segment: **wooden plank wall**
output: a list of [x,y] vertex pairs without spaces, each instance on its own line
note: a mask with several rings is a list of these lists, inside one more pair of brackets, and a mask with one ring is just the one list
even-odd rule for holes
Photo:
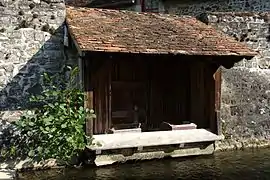
[[200,128],[212,129],[210,131],[216,132],[215,100],[215,81],[213,77],[216,67],[211,64],[204,61],[198,61],[195,59],[191,59],[187,61],[180,60],[176,61],[165,59],[159,63],[155,62],[152,66],[150,82],[150,110],[148,127],[153,129],[158,128],[160,123],[163,121],[169,122],[173,124],[180,124],[186,121],[194,122]]
[[191,108],[190,119],[193,122],[199,126],[197,127],[209,129],[213,132],[216,132],[216,128],[215,105],[215,82],[214,75],[217,66],[214,65],[206,62],[195,61],[191,66],[190,73],[191,80],[190,89],[191,93],[190,108]]
[[94,118],[94,134],[102,134],[106,132],[111,126],[111,105],[110,100],[111,96],[110,92],[111,86],[111,62],[109,61],[105,61],[103,65],[96,72],[92,77],[92,80],[94,88],[94,104],[96,115],[97,115],[95,120]]
[[188,120],[188,116],[189,110],[188,106],[189,102],[188,98],[189,96],[189,91],[187,87],[189,86],[189,78],[188,73],[189,71],[188,64],[184,62],[175,61],[171,59],[165,59],[158,62],[154,62],[151,66],[150,91],[150,119],[148,124],[149,128],[158,128],[160,124],[164,121],[172,123],[179,124],[183,122]]
[[[92,109],[94,108],[93,95],[93,88],[91,80],[91,68],[90,70],[91,63],[87,59],[83,59],[82,61],[83,67],[82,73],[83,75],[84,87],[85,97],[84,104],[85,108]],[[86,121],[86,134],[89,135],[93,135],[93,119],[89,118],[87,118]]]
[[207,115],[205,110],[206,108],[205,107],[209,108],[209,105],[206,98],[204,97],[207,97],[207,92],[209,87],[204,83],[208,81],[208,79],[205,75],[205,63],[201,62],[197,61],[199,62],[192,62],[190,70],[190,78],[191,82],[190,87],[190,121],[193,122],[199,126],[197,127],[204,128],[209,128],[209,123],[207,119]]
[[[97,117],[94,121],[93,127],[94,134],[99,134],[104,133],[114,124],[121,123],[120,120],[112,119],[112,112],[122,110],[132,110],[132,105],[137,104],[145,113],[146,130],[154,130],[158,128],[163,121],[169,122],[173,124],[180,124],[186,121],[195,122],[199,128],[210,128],[214,133],[216,129],[215,99],[216,97],[215,88],[218,84],[215,84],[214,75],[216,68],[209,63],[204,62],[194,59],[185,60],[164,58],[144,59],[135,59],[117,59],[105,61],[92,76],[91,80],[94,88],[93,91],[94,100],[93,104]],[[144,84],[144,88],[139,88],[138,84]]]
[[[112,80],[112,112],[127,111],[130,115],[123,118],[112,118],[112,123],[115,124],[125,123],[124,120],[127,123],[131,123],[134,122],[133,115],[134,108],[135,104],[141,112],[142,111],[146,112],[147,102],[146,92],[147,90],[147,64],[141,59],[136,59],[132,60],[128,59],[119,59],[113,61]],[[146,117],[142,120],[145,121]]]

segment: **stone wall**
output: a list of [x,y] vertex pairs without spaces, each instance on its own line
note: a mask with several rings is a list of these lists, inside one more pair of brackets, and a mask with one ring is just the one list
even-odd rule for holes
[[28,98],[29,94],[38,93],[42,88],[40,80],[40,76],[42,72],[52,72],[52,73],[60,71],[63,66],[65,59],[63,39],[64,30],[62,25],[65,19],[65,5],[62,0],[56,0],[52,1],[44,0],[0,0],[0,103],[1,117],[4,119],[12,119],[12,114],[5,110],[11,110],[24,109],[27,105]]
[[[219,125],[223,128],[223,133],[227,139],[241,147],[249,144],[248,142],[256,140],[258,144],[270,140],[270,48],[270,14],[264,13],[209,13],[207,16],[207,20],[210,25],[214,26],[229,35],[233,36],[237,40],[246,44],[251,48],[258,52],[258,56],[249,61],[244,60],[238,63],[231,69],[223,69],[221,99],[221,116],[222,124]],[[241,144],[245,142],[247,144]]]
[[244,60],[238,63],[232,69],[226,69],[222,68],[222,81],[221,104],[221,123],[219,125],[226,140],[218,144],[218,149],[237,148],[248,146],[270,145],[270,14],[264,12],[270,11],[270,1],[264,0],[218,0],[208,1],[190,0],[186,2],[166,1],[164,4],[165,12],[180,15],[191,15],[199,17],[203,21],[211,25],[233,37],[240,42],[245,43],[251,48],[260,53],[250,61]]
[[[200,13],[209,12],[241,12],[245,11],[252,12],[260,12],[269,11],[270,7],[270,1],[266,0],[184,0],[180,2],[181,1],[175,0],[164,0],[163,4],[164,8],[164,12],[173,14],[184,15],[192,15],[196,16],[202,14]],[[158,1],[156,0],[147,0],[150,1]]]
[[[181,15],[192,15],[199,16],[202,12],[210,12],[202,18],[205,22],[214,26],[218,29],[234,37],[259,52],[258,56],[249,61],[244,60],[236,64],[234,68],[227,70],[222,68],[222,96],[221,117],[222,123],[220,125],[227,140],[223,148],[230,147],[241,147],[247,145],[252,141],[259,144],[258,142],[269,142],[270,134],[270,50],[270,17],[267,13],[257,13],[270,10],[270,1],[264,0],[200,0],[174,1],[165,1],[162,6],[154,0],[148,0],[147,5],[153,9],[157,8],[161,11]],[[65,51],[64,42],[64,33],[65,5],[63,0],[0,0],[0,145],[3,128],[9,125],[5,121],[13,121],[19,117],[21,110],[29,108],[28,103],[28,98],[30,94],[39,93],[42,89],[41,75],[44,71],[53,73],[61,71],[68,60],[72,61],[72,55],[76,56],[76,52],[70,51]],[[225,13],[233,10],[236,13]],[[246,11],[250,13],[239,13]]]
[[0,148],[1,146],[1,138],[6,138],[4,134],[4,129],[10,126],[8,122],[18,119],[22,110],[29,108],[28,98],[32,94],[39,93],[42,89],[41,73],[46,72],[54,73],[62,70],[67,58],[66,57],[64,49],[64,28],[63,24],[65,19],[65,4],[63,0],[0,0]]

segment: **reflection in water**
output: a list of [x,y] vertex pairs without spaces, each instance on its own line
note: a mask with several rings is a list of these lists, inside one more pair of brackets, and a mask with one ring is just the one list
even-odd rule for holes
[[190,179],[201,180],[219,180],[217,179],[232,180],[239,179],[243,180],[270,179],[270,149],[261,149],[263,150],[249,151],[227,152],[217,153],[212,156],[205,156],[189,158],[167,159],[155,161],[139,162],[139,163],[115,165],[109,167],[97,168],[67,169],[24,173],[20,174],[21,179],[26,180],[67,180],[102,180],[135,179],[143,180],[144,179],[156,179],[154,180],[168,179],[172,180],[177,179],[181,179],[186,180]]

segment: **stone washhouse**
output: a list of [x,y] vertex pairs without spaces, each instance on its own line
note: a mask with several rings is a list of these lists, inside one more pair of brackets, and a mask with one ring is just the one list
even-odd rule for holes
[[[215,150],[235,149],[269,145],[270,109],[270,54],[269,50],[270,24],[270,2],[266,0],[188,0],[184,1],[168,0],[121,0],[117,1],[59,0],[0,0],[0,146],[8,138],[13,136],[14,128],[9,122],[16,121],[24,111],[31,107],[28,101],[29,96],[42,90],[41,73],[46,72],[54,73],[62,71],[65,65],[78,65],[81,70],[81,76],[88,99],[86,106],[95,108],[98,120],[87,123],[87,134],[93,134],[101,141],[113,136],[122,139],[121,132],[125,134],[125,129],[132,129],[135,135],[125,140],[132,148],[123,146],[121,151],[111,150],[115,156],[109,159],[102,154],[108,150],[92,147],[100,157],[100,165],[120,160],[159,157],[167,155],[176,156],[194,154],[197,150],[185,151],[189,146],[184,142],[190,142],[191,149],[202,145],[206,151],[201,153],[211,153]],[[148,138],[153,138],[153,133],[159,143],[165,145],[158,154],[147,154],[148,151],[159,152],[159,147],[144,148]],[[185,132],[186,140],[178,137],[182,131],[167,131],[181,128],[194,128]],[[161,129],[168,132],[160,138],[154,133]],[[205,135],[208,139],[207,143],[197,142]],[[170,142],[160,142],[166,137],[172,137]],[[111,9],[136,11],[141,13],[117,11]],[[176,148],[181,150],[176,155],[172,153]],[[142,137],[137,132],[147,133]],[[145,137],[142,141],[132,141]],[[170,15],[158,15],[157,12]],[[142,152],[146,152],[146,156],[141,156]],[[113,148],[108,140],[108,147]],[[189,125],[179,127],[183,123]],[[164,147],[169,150],[164,153]],[[90,19],[84,15],[94,17]],[[124,143],[120,140],[119,146]],[[92,26],[94,22],[97,26]]]

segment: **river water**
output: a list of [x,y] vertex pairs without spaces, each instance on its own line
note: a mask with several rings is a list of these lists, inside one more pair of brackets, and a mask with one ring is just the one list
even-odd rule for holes
[[148,179],[159,180],[168,179],[172,180],[177,179],[187,180],[191,179],[198,180],[254,180],[260,179],[270,180],[270,149],[262,149],[258,150],[251,150],[231,152],[220,152],[213,155],[188,158],[167,159],[133,163],[109,166],[110,167],[96,168],[64,169],[60,170],[41,171],[24,173],[20,174],[21,180],[110,180],[133,179],[144,180]]

